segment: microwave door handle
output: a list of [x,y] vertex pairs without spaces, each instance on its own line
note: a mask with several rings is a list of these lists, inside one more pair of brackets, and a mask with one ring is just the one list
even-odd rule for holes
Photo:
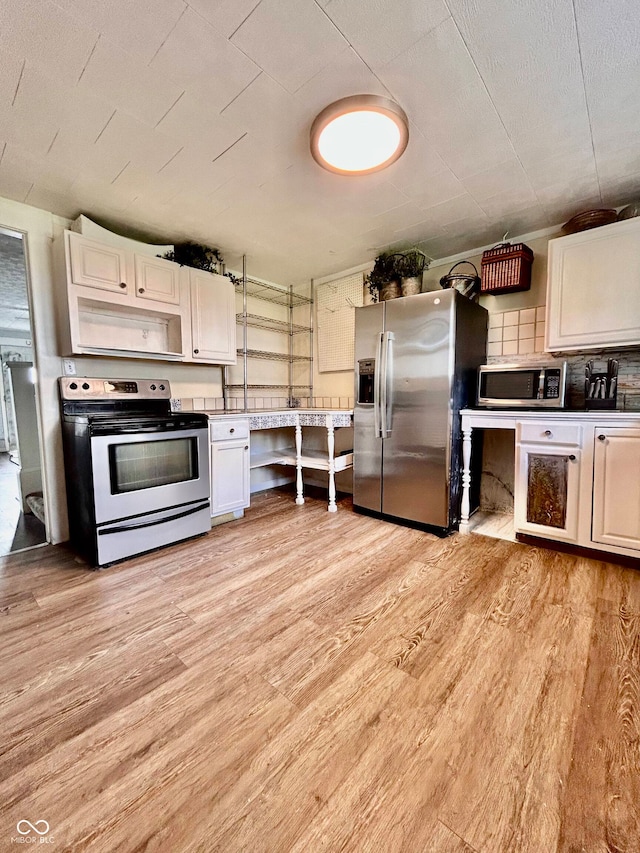
[[381,416],[381,400],[382,346],[383,333],[379,333],[377,341],[376,348],[374,379],[374,430],[376,439],[382,437]]
[[541,368],[539,375],[538,386],[537,399],[542,400],[544,399],[545,383],[545,368]]

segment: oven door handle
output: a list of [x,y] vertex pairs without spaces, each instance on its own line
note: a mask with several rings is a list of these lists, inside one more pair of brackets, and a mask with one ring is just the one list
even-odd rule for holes
[[144,521],[127,525],[122,525],[105,529],[98,530],[98,535],[106,535],[125,532],[153,526],[182,518],[200,511],[210,506],[209,502],[207,501],[196,506],[184,511],[171,516],[165,517],[151,521]]

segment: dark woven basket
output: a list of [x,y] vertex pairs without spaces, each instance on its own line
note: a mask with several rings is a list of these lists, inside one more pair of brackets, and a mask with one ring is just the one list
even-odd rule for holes
[[499,245],[483,253],[481,265],[482,276],[480,289],[482,294],[498,294],[528,290],[531,284],[531,268],[534,256],[532,250],[523,243],[507,244]]

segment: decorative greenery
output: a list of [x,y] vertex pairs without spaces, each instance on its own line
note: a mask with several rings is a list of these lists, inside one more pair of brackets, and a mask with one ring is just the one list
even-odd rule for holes
[[177,263],[181,266],[187,266],[213,273],[217,273],[224,262],[223,258],[217,248],[211,248],[191,242],[180,244],[176,244],[173,251],[169,251],[162,256],[166,259]]
[[425,269],[428,267],[428,261],[426,256],[418,250],[413,250],[402,253],[402,259],[400,263],[401,277],[406,278],[420,277]]
[[364,281],[375,301],[377,301],[380,288],[387,283],[395,281],[400,282],[402,278],[420,277],[429,264],[429,259],[417,249],[401,252],[384,252],[376,257],[373,269],[365,276]]
[[371,273],[366,273],[363,280],[368,289],[374,303],[379,302],[379,288],[378,284],[373,281],[371,277]]
[[220,273],[224,265],[224,260],[219,250],[191,242],[176,244],[173,251],[166,252],[162,257],[170,261],[177,263],[181,266],[186,266],[217,274],[222,274],[230,279],[235,286],[242,284],[242,279],[230,272]]
[[242,284],[243,279],[235,275],[231,272],[228,271],[223,274],[230,279],[234,285],[234,286],[238,286]]

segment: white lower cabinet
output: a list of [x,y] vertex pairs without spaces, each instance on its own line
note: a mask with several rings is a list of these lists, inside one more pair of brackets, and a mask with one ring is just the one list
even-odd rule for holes
[[211,513],[212,517],[245,509],[250,505],[250,451],[249,426],[247,421],[214,420],[210,423],[211,449]]
[[592,540],[596,543],[640,551],[640,427],[628,428],[607,426],[594,428],[594,462]]
[[575,543],[578,538],[580,483],[582,452],[581,447],[582,431],[579,425],[528,422],[516,424],[516,462],[514,504],[515,526],[516,532]]
[[[503,429],[515,430],[514,522],[515,532],[571,544],[595,551],[640,559],[640,412],[532,412],[463,410],[462,427],[465,440],[471,443],[471,436],[478,430]],[[468,507],[471,473],[468,464],[462,476]],[[463,515],[460,527],[462,533],[470,532],[469,519]]]

